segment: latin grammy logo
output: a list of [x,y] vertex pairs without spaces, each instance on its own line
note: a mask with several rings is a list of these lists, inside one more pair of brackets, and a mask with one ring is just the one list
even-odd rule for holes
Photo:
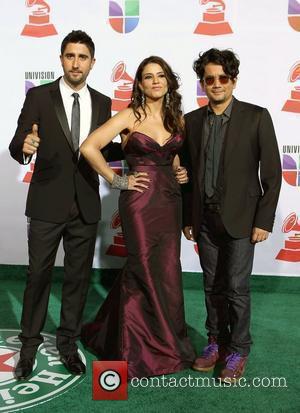
[[[106,252],[106,256],[107,255],[122,257],[127,257],[128,253],[127,254],[127,249],[125,245],[125,242],[123,232],[119,231],[113,238],[113,244],[111,244],[108,248]],[[117,230],[121,227],[121,223],[120,216],[118,211],[116,211],[113,215],[111,221],[111,228]]]
[[232,30],[230,25],[225,19],[225,15],[224,11],[226,7],[224,1],[220,0],[215,1],[211,0],[200,0],[200,5],[207,6],[203,14],[202,21],[199,22],[194,32],[195,34],[214,35],[218,35],[231,34]]
[[276,257],[276,259],[284,261],[293,262],[300,262],[300,222],[295,212],[294,213],[289,214],[284,221],[282,228],[282,233],[288,233],[292,231],[297,231],[285,241],[284,248],[282,248]]
[[119,82],[115,91],[114,92],[114,97],[112,100],[112,110],[117,112],[127,107],[131,100],[132,91],[133,85],[133,78],[129,75],[128,75],[126,71],[126,67],[124,62],[120,61],[120,62],[116,64],[112,71],[111,82]]
[[289,74],[288,79],[289,82],[293,83],[297,82],[291,92],[291,98],[286,101],[282,109],[282,111],[300,113],[300,63],[298,60],[293,66],[290,70]]
[[58,34],[53,24],[50,23],[50,18],[49,14],[50,12],[50,8],[48,4],[43,0],[26,0],[26,7],[31,8],[29,16],[29,23],[25,25],[20,35],[26,36],[37,37],[44,37]]

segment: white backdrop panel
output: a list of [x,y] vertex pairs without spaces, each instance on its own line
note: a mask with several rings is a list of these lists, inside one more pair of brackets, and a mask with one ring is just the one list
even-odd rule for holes
[[[32,7],[26,7],[24,0],[12,0],[1,5],[0,28],[4,58],[0,67],[2,83],[2,122],[3,136],[0,142],[0,154],[1,176],[0,184],[1,198],[0,225],[0,264],[27,264],[25,203],[28,186],[23,180],[31,166],[20,166],[10,158],[7,148],[16,128],[16,123],[24,98],[26,77],[47,75],[54,79],[61,75],[59,59],[60,44],[64,36],[73,29],[83,29],[92,37],[96,45],[96,64],[88,79],[90,85],[113,98],[122,81],[116,82],[111,81],[112,70],[119,61],[125,62],[127,75],[133,77],[140,60],[152,54],[159,55],[166,59],[180,76],[185,113],[197,107],[197,81],[191,65],[200,51],[213,47],[233,49],[241,59],[239,79],[235,95],[239,99],[254,103],[268,108],[273,118],[282,159],[286,161],[284,165],[282,190],[273,233],[268,241],[257,246],[253,273],[280,275],[299,275],[300,251],[300,224],[298,218],[300,211],[300,179],[299,174],[300,164],[300,97],[296,95],[288,111],[282,111],[283,106],[290,97],[292,89],[300,86],[299,72],[295,82],[289,82],[289,71],[300,59],[299,45],[300,35],[300,2],[296,0],[254,0],[250,2],[234,0],[202,2],[197,0],[174,1],[170,0],[115,0],[116,4],[122,8],[126,18],[130,17],[126,5],[140,7],[135,16],[138,20],[137,28],[127,33],[116,32],[109,22],[109,0],[91,0],[84,2],[79,0],[47,1],[50,11],[41,0],[27,2]],[[95,254],[94,267],[117,268],[123,265],[124,258],[107,254],[109,246],[120,255],[122,250],[122,239],[118,235],[120,227],[111,228],[112,215],[117,209],[118,193],[110,191],[107,185],[102,181],[101,192],[103,203],[103,219],[100,224]],[[200,271],[198,257],[192,244],[182,238],[182,266],[185,271]],[[42,24],[31,25],[28,32],[37,30],[40,36],[55,27],[57,34],[38,37],[20,34],[37,9],[53,26]],[[224,18],[219,12],[219,24],[212,28],[205,17],[212,14],[213,7],[221,8],[224,4]],[[204,23],[204,33],[193,33],[199,22]],[[296,23],[296,29],[291,27],[288,20],[288,10]],[[60,249],[56,263],[61,266],[63,253]],[[30,79],[34,85],[39,85],[42,79]],[[294,14],[287,8],[294,5]],[[233,31],[229,34],[223,33],[229,28]],[[216,31],[215,35],[206,34],[212,30]],[[282,226],[288,216],[287,225]]]

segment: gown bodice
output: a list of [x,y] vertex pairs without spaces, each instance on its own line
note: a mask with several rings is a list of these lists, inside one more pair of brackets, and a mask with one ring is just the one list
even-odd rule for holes
[[141,166],[145,165],[162,166],[172,165],[175,156],[179,151],[183,143],[183,136],[179,134],[175,134],[171,135],[164,145],[160,145],[151,137],[141,132],[135,131],[130,134],[130,135],[124,148],[125,157],[129,167]]

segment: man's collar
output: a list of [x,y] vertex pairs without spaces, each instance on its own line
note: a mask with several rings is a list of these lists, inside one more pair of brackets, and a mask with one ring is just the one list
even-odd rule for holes
[[[227,118],[231,118],[230,117],[232,110],[233,103],[235,98],[233,96],[230,102],[226,108],[220,116],[221,116],[225,115]],[[207,114],[210,115],[214,114],[214,112],[210,105],[211,104],[208,104],[207,109]]]
[[86,94],[88,90],[86,82],[84,85],[80,90],[75,90],[67,84],[63,76],[62,76],[59,81],[60,85],[66,92],[68,94],[71,96],[74,92],[78,93],[81,98],[84,94]]

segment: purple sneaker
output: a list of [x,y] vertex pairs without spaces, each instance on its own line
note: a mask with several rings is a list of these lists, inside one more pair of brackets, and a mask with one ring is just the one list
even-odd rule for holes
[[226,358],[226,364],[225,368],[221,371],[220,380],[223,382],[234,382],[243,376],[245,370],[245,366],[247,361],[247,356],[243,356],[236,352],[234,352],[229,354]]
[[220,349],[215,337],[214,336],[210,336],[208,341],[208,345],[204,348],[200,357],[196,358],[192,367],[194,370],[199,371],[203,371],[205,372],[213,370],[217,362],[220,361],[224,360],[224,355],[222,358],[223,352],[224,354],[224,349]]

